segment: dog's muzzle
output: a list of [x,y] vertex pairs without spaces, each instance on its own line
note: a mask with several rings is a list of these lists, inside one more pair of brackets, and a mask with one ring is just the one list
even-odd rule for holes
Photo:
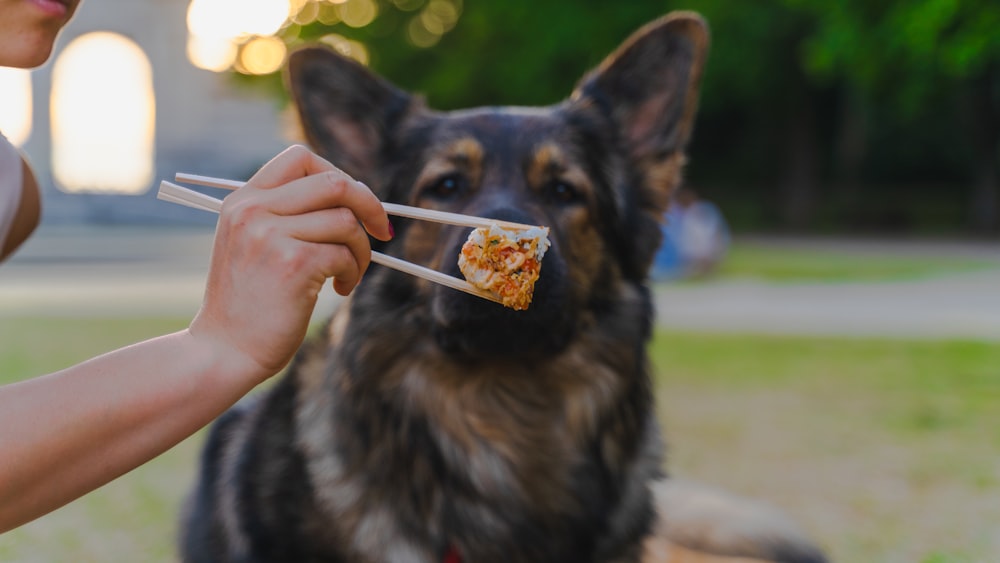
[[[493,358],[498,357],[521,358],[556,353],[565,347],[571,334],[576,312],[571,304],[565,263],[559,249],[557,240],[553,242],[541,263],[540,275],[535,285],[531,304],[526,310],[516,311],[492,302],[447,288],[435,287],[432,296],[432,314],[435,338],[447,353]],[[444,258],[443,269],[447,274],[462,278],[456,259],[469,233],[469,229],[449,228],[443,238]],[[506,221],[529,224],[539,224],[538,219],[509,208],[500,208],[478,215]]]

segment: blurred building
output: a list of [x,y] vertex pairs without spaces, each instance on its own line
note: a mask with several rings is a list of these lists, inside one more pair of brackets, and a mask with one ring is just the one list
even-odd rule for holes
[[0,122],[0,126],[15,143],[20,142],[34,164],[43,193],[45,222],[210,223],[216,220],[208,214],[155,200],[159,180],[172,178],[177,171],[244,179],[290,142],[283,135],[280,112],[274,100],[235,85],[230,75],[197,68],[186,53],[190,36],[187,22],[189,2],[177,0],[86,0],[61,36],[50,61],[30,74],[30,95],[24,96],[26,108],[15,116],[24,118],[18,132],[8,123]]

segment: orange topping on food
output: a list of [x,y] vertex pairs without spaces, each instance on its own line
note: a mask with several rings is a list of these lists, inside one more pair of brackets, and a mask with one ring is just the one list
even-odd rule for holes
[[502,304],[516,310],[526,310],[531,302],[535,283],[539,277],[542,258],[549,245],[547,228],[536,228],[521,230],[507,230],[494,225],[489,228],[480,228],[473,231],[462,248],[458,261],[461,272],[472,285],[491,292],[498,297]]

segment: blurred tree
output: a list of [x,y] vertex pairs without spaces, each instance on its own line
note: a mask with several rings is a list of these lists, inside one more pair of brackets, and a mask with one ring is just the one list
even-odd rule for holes
[[[928,118],[927,113],[946,114],[961,122],[965,137],[972,148],[971,174],[974,183],[969,205],[971,225],[979,231],[996,231],[1000,226],[1000,101],[996,87],[1000,65],[1000,3],[993,0],[844,0],[836,2],[813,0],[783,0],[788,6],[809,12],[816,21],[816,30],[802,45],[802,64],[812,77],[826,83],[840,82],[846,92],[847,119],[842,123],[843,153],[849,178],[856,177],[859,158],[867,149],[856,145],[865,139],[853,128],[864,127],[864,115],[872,106],[896,111],[893,118],[919,126],[919,120]],[[951,139],[939,139],[938,143],[951,143]]]
[[[703,116],[707,116],[709,135],[735,136],[733,150],[741,152],[753,161],[743,163],[744,173],[737,178],[744,189],[758,182],[768,201],[774,202],[768,223],[776,221],[794,228],[805,228],[811,223],[817,204],[824,164],[822,156],[826,150],[821,141],[828,126],[822,116],[830,101],[823,84],[811,79],[801,63],[801,46],[815,31],[817,23],[810,13],[789,7],[787,0],[758,0],[751,9],[734,10],[731,2],[723,0],[689,0],[682,5],[705,15],[713,29],[713,45],[703,90]],[[734,116],[745,125],[740,129],[726,130]],[[730,117],[716,124],[713,117],[719,111]],[[697,160],[705,157],[699,155],[697,143],[691,152]],[[727,152],[716,146],[707,153]],[[706,136],[703,128],[697,135]]]
[[[963,220],[983,233],[1000,229],[1000,15],[1000,3],[995,0],[759,0],[737,7],[727,0],[633,0],[626,2],[579,0],[571,3],[518,0],[500,2],[433,0],[297,0],[315,15],[288,26],[279,35],[291,46],[322,40],[356,57],[359,44],[369,65],[404,88],[423,93],[434,108],[446,109],[485,104],[532,105],[554,103],[566,96],[578,79],[639,26],[673,9],[690,9],[702,13],[710,23],[714,40],[703,85],[702,108],[692,146],[688,179],[733,214],[736,227],[851,228],[868,226],[914,228],[939,220],[956,229]],[[355,2],[375,5],[373,18],[360,23],[341,17]],[[273,75],[264,79],[278,93],[281,82]]]
[[[1000,59],[1000,3],[990,0],[757,0],[752,9],[733,11],[730,3],[719,0],[691,0],[685,4],[704,13],[712,23],[716,38],[706,91],[706,103],[728,88],[735,96],[722,105],[750,104],[782,132],[774,145],[781,155],[775,168],[782,221],[796,228],[812,223],[823,176],[836,185],[833,195],[853,206],[862,205],[861,184],[866,160],[883,158],[897,149],[914,160],[943,158],[956,143],[970,147],[974,158],[962,158],[966,170],[957,173],[973,177],[969,207],[971,224],[980,231],[995,231],[1000,225],[1000,103],[996,86]],[[920,150],[903,147],[886,149],[872,142],[873,127],[926,131],[894,137],[891,142],[902,145],[925,144]],[[890,175],[889,181],[921,181],[904,173]],[[911,161],[914,170],[928,167]],[[959,132],[961,139],[946,137]]]

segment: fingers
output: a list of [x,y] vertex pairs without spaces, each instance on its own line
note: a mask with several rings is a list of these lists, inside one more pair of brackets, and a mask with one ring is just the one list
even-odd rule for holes
[[357,271],[355,278],[359,279],[367,269],[371,259],[371,249],[368,237],[349,209],[341,208],[325,209],[289,218],[281,217],[279,221],[294,221],[288,228],[290,235],[301,241],[344,245],[349,252],[350,259],[354,264],[353,269]]
[[367,186],[354,180],[328,162],[302,147],[293,146],[277,156],[252,178],[247,186],[260,188],[253,194],[257,203],[280,215],[297,215],[325,208],[340,207],[349,207],[364,225],[367,231],[380,240],[392,239],[392,232],[387,215],[380,202]]
[[358,268],[358,263],[352,260],[347,247],[342,245],[334,246],[326,245],[316,250],[326,266],[325,275],[333,280],[333,287],[338,294],[347,296],[361,280],[362,270]]
[[247,184],[225,197],[216,232],[215,245],[202,307],[192,325],[240,356],[248,357],[262,368],[260,375],[269,376],[286,364],[302,341],[318,295],[330,277],[337,292],[345,296],[353,290],[371,262],[371,249],[367,232],[386,241],[392,234],[382,205],[370,190],[303,147],[292,147],[271,160]]
[[293,145],[277,155],[257,172],[247,183],[255,187],[265,189],[272,188],[303,177],[319,173],[338,170],[335,166],[303,146],[299,145]]
[[221,224],[247,231],[257,245],[283,249],[281,255],[308,263],[309,277],[320,275],[334,279],[334,288],[344,296],[360,281],[371,260],[371,247],[366,231],[376,238],[387,240],[392,238],[392,229],[382,204],[367,186],[357,182],[328,162],[302,146],[293,146],[276,156],[244,185],[224,200]]
[[388,217],[381,203],[367,187],[339,172],[326,172],[292,181],[262,194],[269,208],[275,213],[282,215],[296,215],[319,209],[338,207],[348,207],[371,234],[381,240],[389,240],[391,236]]

